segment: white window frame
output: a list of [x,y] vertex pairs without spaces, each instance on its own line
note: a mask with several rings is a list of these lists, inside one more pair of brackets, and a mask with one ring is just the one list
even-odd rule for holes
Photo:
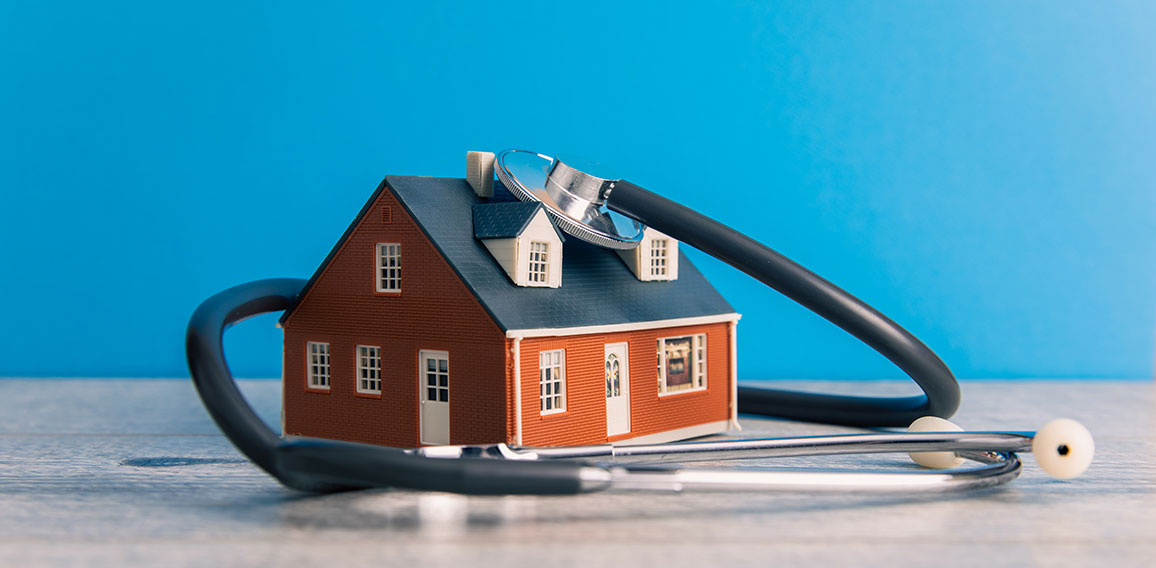
[[307,341],[306,346],[306,357],[307,377],[306,388],[314,390],[329,390],[331,382],[331,357],[330,344],[325,342],[317,342]]
[[669,274],[669,239],[655,239],[651,241],[649,256],[649,264],[650,276],[653,278],[666,278]]
[[[449,403],[449,351],[419,350],[419,387],[425,390],[420,399],[433,402]],[[430,372],[434,375],[435,383],[432,387],[428,382]],[[432,370],[428,369],[428,362],[431,360],[435,361],[436,368]],[[441,369],[440,361],[445,361],[445,368]],[[429,396],[432,389],[434,397]],[[444,376],[445,381],[441,380]]]
[[401,243],[376,243],[375,250],[375,273],[376,291],[384,293],[401,293]]
[[549,281],[550,265],[550,247],[548,242],[538,241],[531,241],[529,244],[529,259],[527,269],[527,282],[536,285],[547,285]]
[[356,350],[357,365],[356,384],[356,392],[360,394],[380,395],[382,382],[381,371],[381,346],[357,345]]
[[[679,394],[707,390],[707,373],[706,346],[707,338],[705,333],[659,338],[657,342],[658,374],[658,387],[660,396]],[[690,367],[691,381],[685,385],[677,385],[673,387],[667,384],[667,355],[666,342],[685,339],[690,338],[690,346],[688,355],[689,361],[684,363]]]
[[566,406],[565,353],[564,349],[542,351],[539,355],[539,384],[540,388],[539,395],[541,416],[561,413],[566,411]]

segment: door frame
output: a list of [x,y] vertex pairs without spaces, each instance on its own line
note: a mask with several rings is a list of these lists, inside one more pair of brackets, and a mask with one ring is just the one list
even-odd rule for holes
[[[417,369],[417,380],[419,409],[419,443],[424,444],[437,445],[450,443],[450,411],[451,371],[449,367],[449,351],[421,349],[418,354]],[[426,435],[426,405],[428,393],[426,382],[426,361],[430,359],[445,359],[447,363],[447,379],[446,384],[447,398],[445,410],[445,441],[428,441]]]
[[603,370],[605,367],[606,361],[612,350],[620,355],[621,394],[617,397],[622,399],[621,404],[625,409],[618,409],[614,411],[625,413],[625,429],[611,434],[611,397],[606,397],[607,405],[606,411],[607,427],[607,436],[612,437],[625,435],[632,432],[632,408],[630,394],[629,342],[616,342],[604,344]]

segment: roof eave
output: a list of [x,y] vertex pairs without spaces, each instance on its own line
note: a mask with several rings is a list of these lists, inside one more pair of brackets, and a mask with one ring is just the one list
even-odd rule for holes
[[638,322],[627,322],[621,323],[557,328],[515,329],[506,331],[506,337],[512,339],[522,339],[540,337],[554,337],[611,333],[703,325],[718,323],[736,322],[742,318],[740,313],[728,313]]
[[387,181],[384,177],[374,192],[366,202],[310,278],[292,301],[278,320],[277,326],[282,327],[314,285],[318,279],[338,253],[356,228],[387,186]]

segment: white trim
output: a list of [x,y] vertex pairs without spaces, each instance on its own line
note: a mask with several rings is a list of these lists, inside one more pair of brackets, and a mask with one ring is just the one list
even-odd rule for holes
[[583,335],[599,333],[612,333],[675,327],[692,326],[728,322],[737,322],[742,316],[737,313],[724,314],[650,321],[588,326],[581,326],[565,328],[546,328],[515,330],[506,331],[506,338],[529,338]]
[[[444,402],[448,403],[449,392],[450,388],[449,384],[451,377],[449,366],[449,352],[440,350],[419,350],[418,370],[419,372],[419,388],[426,389],[419,393],[420,400],[428,400],[428,386],[426,373],[428,372],[425,366],[426,361],[430,359],[439,360],[445,359],[447,363],[447,368],[445,372],[447,385],[444,387],[437,385],[434,387],[439,397],[432,402]],[[444,390],[447,397],[446,401],[440,401],[440,393]],[[443,372],[438,370],[434,372],[439,375]]]
[[515,432],[514,445],[518,446],[522,446],[522,392],[520,362],[520,347],[521,337],[514,337],[513,342],[514,370],[515,412]]
[[[401,273],[401,243],[375,243],[375,266],[376,270],[375,277],[375,288],[377,292],[386,293],[398,293],[402,292]],[[388,266],[382,261],[387,259],[392,263]],[[390,271],[388,276],[383,275],[383,271]],[[382,283],[391,285],[386,288]]]
[[[631,376],[629,361],[629,342],[604,343],[604,352],[603,367],[605,371],[607,418],[607,436],[619,436],[626,435],[633,431],[632,422],[632,410],[630,391]],[[618,362],[618,394],[613,393],[614,388],[610,373],[613,369],[609,365],[611,356],[618,356],[621,353],[621,358]],[[615,426],[615,431],[611,431],[611,426]]]
[[[282,352],[282,372],[281,379],[282,383],[281,388],[281,393],[282,399],[284,402],[288,394],[289,383],[287,381],[287,376],[286,372],[289,354],[289,350],[283,347]],[[286,430],[286,420],[285,405],[282,403],[279,416],[280,424],[280,432],[283,434]]]
[[730,372],[729,374],[731,398],[731,406],[730,427],[735,430],[741,431],[742,427],[738,420],[738,413],[737,364],[737,322],[731,322],[728,326],[730,344],[729,363]]
[[[306,341],[306,389],[330,391],[332,379],[332,352],[329,342],[322,342]],[[324,379],[324,384],[319,384],[318,379]]]
[[[709,381],[707,374],[706,349],[707,333],[696,333],[693,334],[657,338],[658,377],[659,383],[659,397],[675,396],[680,394],[703,391],[707,390]],[[690,377],[689,387],[671,390],[667,383],[667,376],[666,341],[689,339],[688,351],[685,364]]]
[[613,446],[628,446],[650,444],[666,443],[726,432],[729,424],[728,419],[677,429],[614,442]]
[[526,275],[527,286],[533,286],[540,287],[549,285],[550,265],[551,258],[550,243],[536,240],[530,240],[529,243],[527,272]]
[[[355,391],[360,394],[381,395],[382,375],[381,347],[377,346],[357,344],[355,348],[356,371],[355,380]],[[376,384],[377,389],[363,387],[363,383]]]
[[[539,209],[522,232],[515,237],[499,238],[486,238],[481,240],[493,259],[503,270],[514,285],[521,287],[533,287],[556,288],[561,285],[562,271],[562,263],[564,252],[561,239],[544,210]],[[535,265],[539,270],[535,271],[533,280],[530,271],[531,265]],[[536,261],[531,263],[531,257],[536,257]],[[540,249],[534,250],[536,244]]]
[[[540,414],[544,416],[566,412],[568,407],[567,400],[566,369],[566,355],[565,348],[539,351],[539,358]],[[556,400],[561,402],[552,404],[552,408],[544,408],[547,403]],[[546,370],[553,370],[549,378],[545,378]],[[546,392],[545,386],[553,387],[550,393]],[[551,359],[557,358],[556,362]]]
[[[638,245],[631,250],[617,251],[619,256],[630,271],[639,281],[648,282],[674,281],[678,279],[679,249],[679,241],[650,227],[646,227]],[[656,259],[662,259],[661,265],[665,268],[657,273],[654,269]],[[662,248],[664,254],[659,257],[654,257],[654,251]],[[664,247],[656,247],[656,243],[665,243]]]
[[653,280],[663,280],[669,278],[669,247],[670,239],[656,238],[650,241],[649,259],[649,278]]
[[[417,386],[419,390],[419,442],[424,445],[441,445],[450,443],[452,425],[449,394],[452,370],[449,365],[449,352],[440,350],[418,350],[418,377]],[[431,400],[429,396],[428,370],[427,365],[429,360],[439,361],[446,360],[446,387],[440,386],[440,381],[435,381],[434,390],[435,399]],[[444,388],[446,400],[439,399]],[[443,371],[435,370],[435,379]],[[432,427],[427,430],[427,424]]]

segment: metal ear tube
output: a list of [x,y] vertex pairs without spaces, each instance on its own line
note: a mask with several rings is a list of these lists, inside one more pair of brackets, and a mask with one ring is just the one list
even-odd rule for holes
[[[608,474],[587,477],[585,487],[600,489],[659,491],[790,491],[947,492],[995,486],[1009,482],[1021,473],[1022,463],[1017,453],[1035,451],[1042,470],[1059,480],[1078,476],[1089,466],[1094,449],[1090,434],[1077,422],[1061,418],[1046,425],[1038,432],[965,432],[949,422],[945,431],[913,431],[905,433],[877,433],[762,439],[708,441],[629,446],[602,445],[567,447],[510,447],[504,444],[469,446],[443,446],[409,450],[411,454],[434,458],[487,459],[530,462],[564,460],[577,460],[605,467]],[[778,471],[763,469],[680,468],[676,465],[690,462],[906,452],[914,455],[947,454],[954,464],[934,472],[903,471],[889,472],[801,471]],[[978,462],[981,466],[960,468],[965,460]]]

